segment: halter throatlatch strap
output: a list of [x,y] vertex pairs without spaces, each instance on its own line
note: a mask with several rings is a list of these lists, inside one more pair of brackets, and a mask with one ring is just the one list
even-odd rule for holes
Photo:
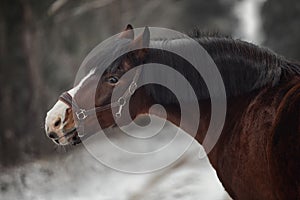
[[[75,115],[78,121],[78,129],[80,129],[81,130],[77,132],[82,132],[83,134],[83,127],[84,129],[83,121],[92,114],[104,111],[114,107],[119,107],[118,111],[115,113],[115,117],[120,118],[122,115],[122,110],[128,99],[131,95],[133,95],[137,87],[137,82],[141,72],[141,68],[137,68],[133,79],[128,88],[123,95],[119,98],[117,102],[112,102],[112,103],[90,109],[88,110],[80,108],[73,97],[67,92],[62,93],[59,97],[59,100],[63,101],[65,103],[70,107],[74,109]],[[79,137],[83,137],[83,135],[78,135]]]

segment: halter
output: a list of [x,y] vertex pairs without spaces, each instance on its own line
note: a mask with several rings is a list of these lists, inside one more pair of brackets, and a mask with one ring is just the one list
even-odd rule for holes
[[[107,104],[102,106],[98,106],[87,110],[79,107],[77,103],[73,97],[67,92],[62,93],[59,97],[59,99],[75,110],[75,115],[78,121],[78,128],[82,130],[83,130],[84,126],[83,124],[84,120],[92,114],[94,113],[98,113],[107,110],[111,109],[109,108],[119,107],[118,111],[115,113],[115,117],[120,118],[121,118],[122,114],[122,110],[128,99],[131,95],[133,95],[137,87],[137,82],[141,72],[141,68],[137,68],[133,79],[129,86],[125,92],[121,97],[119,97],[118,101]],[[79,137],[83,137],[83,135],[78,134]]]

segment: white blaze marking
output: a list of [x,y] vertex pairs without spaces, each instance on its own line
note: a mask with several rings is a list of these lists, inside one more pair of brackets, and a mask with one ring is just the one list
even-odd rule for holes
[[85,81],[91,76],[95,73],[95,69],[92,69],[80,82],[79,84],[67,92],[73,97],[74,97],[77,92],[82,86]]
[[[56,103],[51,110],[49,110],[47,114],[46,119],[45,125],[47,126],[48,125],[51,129],[51,125],[60,117],[63,122],[65,118],[66,109],[69,107],[66,104],[59,100]],[[45,127],[46,129],[46,133],[47,131],[47,127]]]
[[[65,115],[67,108],[68,110],[68,105],[63,102],[59,100],[58,100],[51,110],[48,111],[45,122],[45,128],[47,133],[47,126],[51,129],[52,124],[60,117],[62,122],[65,121]],[[81,87],[86,80],[92,75],[95,73],[95,69],[93,69],[83,78],[77,86],[68,91],[69,94],[73,97]],[[63,126],[64,124],[60,125]]]

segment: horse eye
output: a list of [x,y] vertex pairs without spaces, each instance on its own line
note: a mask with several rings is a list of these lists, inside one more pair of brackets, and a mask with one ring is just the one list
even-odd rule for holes
[[108,78],[107,81],[112,84],[116,84],[118,82],[118,78],[114,76],[112,76]]

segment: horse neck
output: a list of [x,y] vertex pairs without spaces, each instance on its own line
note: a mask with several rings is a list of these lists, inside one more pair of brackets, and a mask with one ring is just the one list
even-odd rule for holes
[[[262,54],[259,62],[254,59],[245,66],[257,65],[261,64],[263,69],[257,73],[262,81],[257,86],[254,90],[248,91],[244,90],[242,94],[228,97],[226,120],[222,133],[213,149],[208,155],[210,162],[216,170],[219,178],[230,195],[235,199],[248,199],[255,196],[261,199],[282,199],[286,196],[296,197],[295,191],[299,190],[299,186],[290,184],[299,183],[299,176],[294,176],[298,174],[299,164],[299,131],[299,115],[298,113],[300,97],[294,95],[299,94],[299,72],[300,67],[297,65],[289,65],[281,60],[271,58],[272,56]],[[210,100],[199,100],[201,115],[199,128],[195,139],[202,145],[210,120]],[[150,101],[145,107],[145,112],[153,104],[159,104],[163,105],[168,114],[167,119],[176,125],[180,127],[180,109],[178,104],[167,103],[156,98]],[[212,58],[216,60],[219,59],[218,63],[222,64],[224,60],[220,54]],[[282,172],[292,170],[287,178],[282,176]],[[286,109],[280,109],[280,104],[284,107],[291,107],[288,112],[282,112]],[[283,101],[290,95],[296,99],[292,101]],[[189,134],[190,132],[188,125],[181,128]],[[266,72],[273,62],[275,63],[271,70]],[[297,87],[297,92],[290,93],[294,87]],[[237,64],[236,60],[229,60],[231,64]],[[295,108],[293,117],[289,120],[290,115]],[[157,111],[153,113],[159,116],[161,112]],[[282,145],[274,146],[276,141]],[[268,75],[268,78],[259,75],[262,74]],[[289,154],[289,161],[285,156]],[[286,129],[291,129],[287,134]],[[286,115],[280,116],[281,112]],[[161,59],[157,57],[157,62]],[[293,101],[295,105],[290,105]],[[247,60],[245,57],[241,60]],[[279,128],[275,126],[279,124]]]
[[[225,38],[215,38],[194,38],[208,53],[216,65],[223,79],[224,84],[226,88],[226,94],[228,97],[235,96],[240,96],[261,88],[269,84],[276,85],[280,80],[282,74],[291,71],[298,71],[289,66],[284,67],[289,62],[266,49],[260,48],[252,44],[242,41]],[[200,52],[195,51],[195,45],[192,41],[185,38],[179,39],[153,41],[151,45],[155,50],[151,50],[147,62],[164,64],[177,70],[181,74],[185,75],[188,80],[194,84],[195,93],[202,99],[209,98],[209,94],[205,83],[202,78],[198,73],[190,63],[171,53],[160,50],[158,49],[181,49],[181,51],[189,52],[189,55],[199,57],[198,53]]]
[[[181,120],[181,113],[179,104],[163,104],[165,103],[154,101],[153,99],[147,103],[144,107],[142,114],[148,113],[150,107],[154,104],[159,104],[163,106],[166,111],[167,115],[167,120],[181,128],[187,133],[194,137],[196,141],[202,144],[206,135],[209,125],[211,117],[211,103],[209,99],[200,100],[193,103],[198,103],[200,112],[200,117],[198,130],[196,135],[193,135],[193,130],[190,130],[190,124],[180,124]],[[248,106],[251,101],[254,97],[254,93],[257,93],[257,91],[243,96],[229,98],[227,104],[227,118],[233,118],[237,119],[241,118],[243,112]],[[159,117],[163,117],[161,110],[152,110],[152,114],[153,114]],[[226,134],[221,136],[220,140],[229,139],[225,137],[232,137]],[[189,117],[193,118],[194,110],[189,110]],[[221,142],[216,145],[219,145],[223,142]],[[214,161],[216,161],[215,159],[214,157]]]

